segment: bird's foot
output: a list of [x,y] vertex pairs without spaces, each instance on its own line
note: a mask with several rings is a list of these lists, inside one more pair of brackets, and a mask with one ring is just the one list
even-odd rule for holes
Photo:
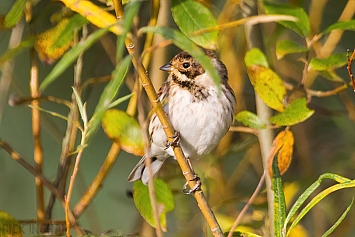
[[180,133],[177,131],[175,131],[174,135],[169,138],[173,138],[173,140],[169,142],[169,140],[166,144],[166,146],[165,150],[173,146],[176,147],[180,145]]
[[202,184],[201,180],[200,179],[197,175],[198,174],[195,174],[193,179],[189,181],[196,181],[196,183],[193,188],[189,189],[189,186],[187,181],[183,186],[183,193],[187,195],[191,194],[200,189]]

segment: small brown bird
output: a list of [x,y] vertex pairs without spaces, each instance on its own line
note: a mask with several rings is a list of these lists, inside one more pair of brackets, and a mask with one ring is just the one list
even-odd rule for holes
[[[163,107],[175,130],[179,133],[180,141],[180,145],[186,157],[192,159],[196,159],[208,153],[215,148],[218,143],[229,129],[233,120],[233,113],[236,102],[234,93],[228,83],[228,74],[225,66],[215,55],[212,51],[205,50],[206,55],[210,57],[212,64],[220,75],[221,93],[218,92],[218,88],[212,78],[196,60],[190,55],[184,51],[178,54],[167,64],[161,67],[160,69],[169,73],[168,79],[161,87],[159,91],[159,101],[166,101]],[[168,141],[161,124],[156,114],[153,114],[150,121],[149,129],[151,146],[150,144],[149,156],[153,159],[151,165],[154,175],[158,172],[165,160],[170,157],[176,158],[171,147],[167,147]],[[128,181],[133,181],[141,179],[144,184],[147,184],[149,176],[144,163],[147,156],[146,154],[138,163],[128,177]]]

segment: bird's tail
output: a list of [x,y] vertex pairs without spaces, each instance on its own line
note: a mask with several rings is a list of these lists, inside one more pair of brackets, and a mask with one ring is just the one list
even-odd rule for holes
[[[145,157],[144,155],[131,172],[129,176],[128,177],[128,181],[131,182],[141,179],[144,184],[147,185],[149,178],[150,177],[148,169],[146,169],[145,164],[146,155]],[[159,160],[154,157],[154,158],[151,159],[151,165],[153,176],[154,177],[160,169],[164,161]]]

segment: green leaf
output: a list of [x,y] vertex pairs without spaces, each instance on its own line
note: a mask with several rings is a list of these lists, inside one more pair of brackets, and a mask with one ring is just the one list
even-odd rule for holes
[[314,110],[307,109],[307,103],[306,98],[299,98],[295,100],[283,111],[283,112],[274,116],[270,118],[270,122],[279,126],[289,126],[300,123],[304,121],[314,114]]
[[300,36],[307,37],[310,35],[310,24],[308,16],[302,8],[294,6],[287,4],[274,3],[266,1],[263,1],[264,5],[265,11],[268,14],[273,14],[290,15],[295,17],[298,18],[298,22],[286,21],[279,21],[280,24],[294,31],[300,35]]
[[354,200],[354,198],[352,198],[352,200],[350,204],[345,211],[333,226],[322,235],[322,237],[326,237],[332,233],[339,225],[345,218],[346,216],[349,212],[353,204]]
[[192,33],[200,30],[217,26],[217,22],[212,14],[209,9],[199,2],[191,0],[173,0],[171,9],[173,18],[175,22],[178,26],[181,31],[194,42],[204,48],[211,49],[216,49],[218,31],[208,32],[203,34],[197,35],[192,35]]
[[[339,183],[344,184],[346,184],[341,188],[350,188],[354,187],[355,183],[351,180],[335,174],[329,173],[325,173],[320,176],[317,181],[314,182],[311,186],[306,189],[296,201],[294,205],[291,208],[285,220],[283,228],[284,232],[286,232],[286,228],[291,219],[295,219],[287,231],[286,237],[290,232],[296,226],[305,214],[309,211],[311,207],[315,205],[317,203],[313,203],[310,207],[310,202],[307,206],[308,208],[306,212],[304,212],[305,210],[304,208],[299,215],[295,218],[292,217],[297,213],[299,208],[303,205],[310,195],[320,186],[321,182],[325,179],[331,179]],[[311,202],[315,201],[314,200],[313,198]],[[337,191],[333,189],[332,189],[332,191]],[[319,200],[319,198],[317,202],[321,201]],[[323,198],[325,197],[324,195]]]
[[137,156],[144,156],[144,148],[141,129],[137,121],[133,117],[129,116],[126,112],[115,109],[107,110],[102,118],[102,125],[107,136],[111,139],[118,143],[123,150],[129,153],[133,154]]
[[309,51],[309,49],[298,43],[290,40],[284,40],[282,41],[278,41],[276,45],[276,53],[277,59],[281,59],[285,56],[289,54],[300,53]]
[[69,18],[67,24],[62,28],[60,33],[59,36],[55,38],[53,43],[50,47],[52,51],[56,48],[59,48],[71,43],[74,37],[74,32],[80,30],[84,24],[88,23],[88,22],[85,17],[84,17],[79,14],[74,14],[73,16]]
[[100,29],[91,34],[84,42],[81,42],[75,46],[65,54],[52,70],[46,77],[39,87],[39,91],[43,92],[47,86],[48,86],[53,82],[76,60],[79,55],[90,47],[105,34],[108,32],[110,27]]
[[22,233],[21,227],[18,221],[6,212],[0,210],[0,235],[1,237],[5,236],[12,237],[19,237],[23,236]]
[[244,110],[244,111],[239,112],[234,118],[238,121],[242,123],[244,123],[242,124],[251,128],[260,129],[262,129],[266,127],[266,124],[255,114],[249,111]]
[[171,39],[176,46],[186,51],[196,59],[206,71],[210,74],[214,81],[216,85],[220,85],[220,77],[211,63],[211,61],[209,57],[203,52],[204,51],[185,36],[185,35],[178,31],[170,28],[162,27],[144,27],[140,29],[140,32],[153,32],[162,35],[164,38]]
[[252,48],[246,53],[245,58],[245,63],[247,67],[254,65],[258,65],[263,66],[267,68],[269,68],[269,65],[266,57],[263,53],[259,48]]
[[[154,179],[154,185],[155,195],[159,213],[160,221],[161,226],[163,231],[167,231],[166,224],[166,213],[174,209],[174,199],[172,194],[167,185],[163,181],[158,179]],[[142,216],[151,226],[156,227],[156,224],[153,215],[148,186],[144,185],[140,180],[134,183],[134,189],[133,196],[135,204],[139,212]]]
[[16,1],[10,10],[5,17],[3,25],[3,26],[4,27],[0,26],[2,28],[8,29],[14,27],[22,17],[23,16],[27,0],[16,0]]
[[283,191],[281,175],[278,166],[278,157],[276,156],[272,164],[272,171],[273,175],[272,180],[272,187],[274,194],[274,236],[277,237],[281,237],[282,235],[282,227],[285,220],[286,212],[286,206],[285,199]]
[[117,95],[120,88],[123,82],[129,68],[131,64],[131,56],[127,55],[116,68],[113,72],[111,81],[107,84],[105,88],[95,109],[94,114],[88,123],[89,129],[86,140],[88,141],[91,137],[97,130],[100,124],[102,118],[107,109],[109,108],[112,102]]
[[347,57],[347,53],[342,53],[338,54],[333,54],[325,58],[312,58],[309,64],[308,70],[313,70],[320,71],[338,68],[343,66],[347,64],[348,60]]
[[284,111],[283,99],[286,93],[286,89],[280,77],[272,70],[263,66],[257,65],[252,65],[247,67],[247,71],[251,82],[253,86],[255,91],[268,106],[278,111]]
[[352,20],[341,22],[337,22],[331,25],[324,30],[321,34],[323,35],[329,33],[334,30],[350,30],[355,31],[355,19],[352,19]]
[[21,41],[20,45],[17,46],[17,47],[9,49],[2,55],[1,54],[0,61],[0,65],[1,67],[3,63],[9,60],[11,60],[13,59],[20,54],[25,50],[32,47],[34,43],[34,38],[30,38],[30,39],[23,41]]

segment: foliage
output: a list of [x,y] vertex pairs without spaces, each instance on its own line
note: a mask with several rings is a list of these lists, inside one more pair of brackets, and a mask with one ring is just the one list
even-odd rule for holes
[[[0,48],[0,123],[2,118],[0,146],[10,157],[36,176],[37,216],[32,217],[43,227],[55,217],[54,199],[58,200],[62,207],[60,215],[68,227],[78,235],[83,235],[80,217],[98,193],[104,193],[107,187],[104,182],[107,177],[114,177],[114,189],[127,189],[126,178],[136,156],[143,156],[147,148],[146,126],[149,116],[144,113],[151,109],[141,88],[145,88],[152,105],[157,103],[154,91],[149,91],[150,82],[141,84],[138,79],[152,74],[158,67],[153,60],[167,57],[155,49],[171,44],[188,52],[197,59],[219,85],[220,77],[201,48],[218,49],[222,60],[229,70],[229,80],[237,97],[238,106],[231,131],[213,153],[198,162],[192,161],[203,182],[202,190],[206,195],[225,236],[262,236],[271,229],[276,237],[326,235],[337,232],[349,237],[354,230],[351,191],[355,185],[353,174],[353,147],[355,123],[354,105],[355,101],[348,78],[352,79],[351,64],[355,55],[347,55],[341,41],[333,35],[345,32],[343,39],[354,37],[355,21],[345,14],[351,4],[338,6],[331,2],[315,14],[313,0],[308,11],[300,2],[262,1],[262,15],[242,18],[243,5],[232,1],[173,0],[168,13],[177,26],[157,24],[158,12],[168,10],[158,1],[123,1],[111,0],[103,3],[80,0],[62,0],[58,2],[16,0],[0,18],[0,28],[6,37],[1,37],[2,45],[9,44],[9,49]],[[190,197],[179,195],[184,179],[176,165],[164,164],[160,179],[155,179],[153,186],[145,186],[139,181],[134,183],[132,194],[136,208],[148,224],[159,230],[167,231],[172,226],[171,236],[193,236],[203,234],[203,224],[189,225],[200,219],[195,203],[190,203]],[[26,94],[10,95],[10,105],[30,104],[32,133],[11,139],[19,123],[13,114],[14,108],[5,108],[12,113],[3,113],[12,78],[21,77],[22,83],[12,82],[14,88],[18,83]],[[123,220],[114,227],[124,229],[122,236],[131,235],[135,209],[130,201],[129,213],[114,211],[105,214],[102,208],[95,208],[103,214],[102,225],[119,217]],[[48,141],[41,136],[41,127],[50,131],[59,130],[65,134],[55,146],[59,152],[47,157]],[[260,193],[260,186],[256,190],[257,198],[251,198],[245,207],[252,206],[249,212],[242,212],[243,200],[248,200],[258,179],[255,174],[270,180],[271,187]],[[274,131],[276,135],[267,151],[254,144],[252,137],[265,131]],[[34,140],[33,149],[34,163],[25,161],[32,154],[20,154],[15,150],[24,144],[32,144],[31,135]],[[127,200],[118,195],[113,200],[107,197],[99,206],[120,204],[127,209]],[[256,24],[261,24],[263,38],[254,38],[243,31]],[[249,95],[255,93],[267,107],[266,119]],[[6,212],[0,212],[4,218],[0,224],[7,222],[19,229],[19,223]],[[59,169],[54,183],[47,172],[46,162]],[[13,63],[25,65],[23,57],[30,51],[29,67],[13,70]],[[327,8],[342,16],[339,20],[321,13]],[[273,212],[265,209],[269,196],[273,197]],[[311,229],[309,222],[322,222],[323,229]],[[255,40],[267,48],[246,48]],[[237,217],[237,230],[231,229],[234,219],[240,211],[243,222]],[[87,179],[93,180],[89,186],[77,177],[78,172]],[[286,187],[288,182],[296,183],[292,196]],[[210,228],[214,221],[206,217],[206,211],[199,205]],[[76,194],[79,184],[87,189],[84,194]],[[11,173],[12,186],[21,171]],[[308,212],[322,213],[320,220],[313,218]],[[50,190],[48,205],[43,185]],[[110,140],[112,145],[108,152],[102,149]],[[117,172],[110,172],[119,156]],[[165,38],[157,42],[152,40],[153,35]],[[17,229],[12,235],[21,237],[21,230]],[[153,76],[152,83],[160,82],[159,76]],[[96,150],[100,150],[105,159],[96,156]],[[94,168],[95,177],[85,176]],[[64,104],[69,110],[64,112],[58,105]],[[205,197],[198,192],[194,196],[200,205],[198,197]],[[348,206],[330,205],[340,201]],[[265,140],[260,134],[258,143],[263,144]],[[19,43],[13,45],[12,33]],[[108,139],[102,136],[100,125]],[[97,219],[89,215],[89,222]],[[22,219],[21,214],[16,214],[16,219]],[[232,137],[234,131],[242,132]],[[4,140],[12,140],[11,146]],[[27,74],[19,76],[20,71]]]

